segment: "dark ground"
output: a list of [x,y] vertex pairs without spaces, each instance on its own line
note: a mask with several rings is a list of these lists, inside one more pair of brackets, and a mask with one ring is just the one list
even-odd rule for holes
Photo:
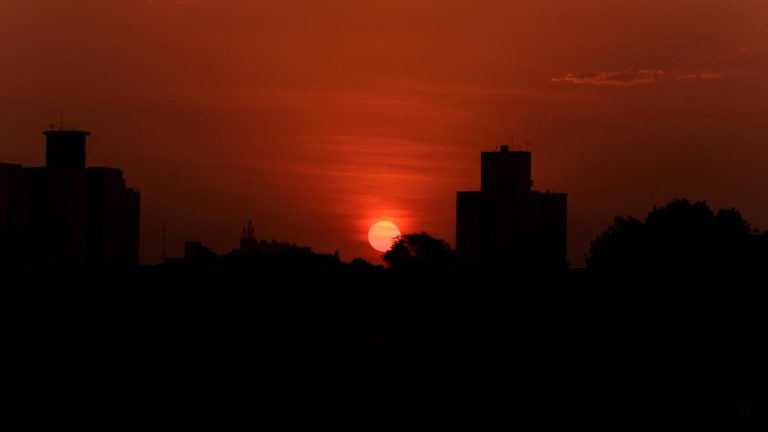
[[766,354],[766,297],[757,290],[727,289],[706,293],[682,294],[680,283],[669,286],[599,280],[581,271],[550,278],[470,275],[397,274],[378,268],[353,266],[288,268],[275,262],[243,267],[217,267],[204,270],[155,267],[128,274],[34,275],[7,279],[4,285],[6,382],[15,402],[45,402],[47,415],[64,421],[84,412],[92,422],[97,414],[112,418],[107,424],[147,424],[137,420],[151,413],[220,426],[243,418],[253,426],[276,416],[287,426],[297,420],[344,422],[362,414],[366,419],[358,428],[388,424],[407,425],[395,419],[415,416],[433,427],[441,423],[548,429],[553,426],[623,429],[634,427],[734,430],[759,430],[768,423],[768,358]]

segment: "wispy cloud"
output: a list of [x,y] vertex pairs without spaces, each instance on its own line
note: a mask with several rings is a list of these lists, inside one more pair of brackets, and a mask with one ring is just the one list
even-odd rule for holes
[[661,80],[665,73],[663,70],[649,69],[644,69],[635,71],[598,71],[574,73],[570,73],[560,77],[551,78],[551,82],[565,82],[580,85],[611,86],[616,87],[630,87],[643,84],[652,84]]
[[722,78],[722,73],[718,72],[706,71],[705,72],[695,73],[691,73],[680,75],[679,76],[680,79],[706,79],[704,80],[718,79]]
[[190,0],[145,0],[146,5],[147,4],[155,5],[174,4],[188,4]]

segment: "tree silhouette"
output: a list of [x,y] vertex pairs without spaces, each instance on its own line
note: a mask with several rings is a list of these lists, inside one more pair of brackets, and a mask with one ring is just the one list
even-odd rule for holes
[[435,238],[425,232],[406,234],[397,237],[393,243],[392,247],[383,255],[383,259],[392,270],[431,270],[444,269],[452,265],[454,255],[448,243],[441,239]]
[[617,217],[612,226],[593,241],[586,261],[589,268],[600,274],[620,275],[625,278],[645,279],[660,276],[700,281],[707,278],[733,278],[762,271],[768,266],[768,236],[752,229],[736,209],[720,210],[716,213],[704,202],[692,203],[686,200],[675,200],[660,208],[654,207],[644,221],[629,217]]

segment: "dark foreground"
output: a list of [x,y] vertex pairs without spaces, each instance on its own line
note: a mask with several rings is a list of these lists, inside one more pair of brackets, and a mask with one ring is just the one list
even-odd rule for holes
[[[319,424],[351,422],[362,429],[390,423],[397,426],[446,424],[547,430],[554,426],[624,429],[636,427],[735,430],[751,430],[768,424],[766,333],[766,296],[743,290],[723,290],[698,295],[680,294],[680,287],[648,286],[595,280],[579,272],[546,279],[532,277],[500,284],[497,278],[468,275],[395,274],[372,268],[319,272],[269,267],[236,270],[216,268],[205,271],[153,268],[125,275],[27,275],[4,282],[6,378],[19,410],[34,407],[27,417],[34,423],[40,418],[91,422],[108,417],[106,424],[155,425],[148,419],[160,413],[167,425],[191,423],[266,425],[277,419],[286,427],[300,420]],[[34,408],[46,406],[44,416]]]

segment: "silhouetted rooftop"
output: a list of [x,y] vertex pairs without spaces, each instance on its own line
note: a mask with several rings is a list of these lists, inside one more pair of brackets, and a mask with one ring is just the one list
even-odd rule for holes
[[92,133],[88,131],[72,130],[48,130],[43,132],[45,136],[56,135],[83,135],[88,136]]

